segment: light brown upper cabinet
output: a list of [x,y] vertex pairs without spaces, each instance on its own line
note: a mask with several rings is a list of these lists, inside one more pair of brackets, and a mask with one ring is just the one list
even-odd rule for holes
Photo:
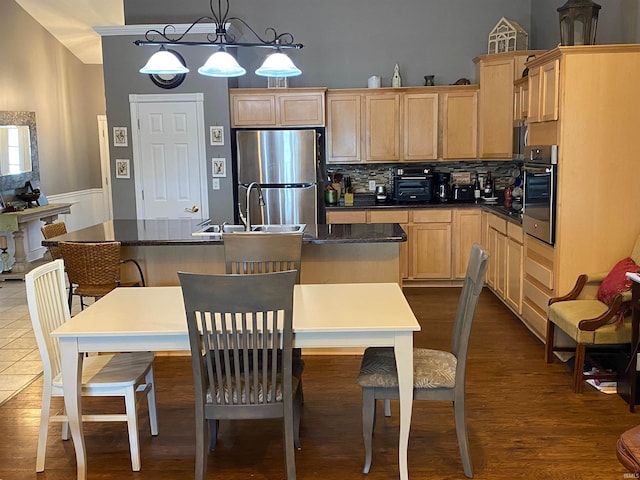
[[326,99],[327,108],[326,151],[326,162],[343,163],[357,163],[362,161],[362,144],[361,140],[362,120],[362,96],[358,94],[340,94],[329,92]]
[[326,88],[300,88],[298,89],[257,89],[230,89],[231,115],[231,121],[232,127],[268,127],[291,126],[325,126],[325,106],[324,102]]
[[528,77],[524,77],[514,82],[514,124],[522,120],[526,120],[528,116],[529,92],[529,88]]
[[400,111],[400,93],[392,93],[364,94],[365,106],[365,129],[364,136],[366,161],[401,161],[400,138],[401,120]]
[[483,159],[498,159],[511,160],[512,156],[513,128],[514,112],[513,108],[514,96],[514,80],[521,78],[527,56],[538,53],[543,51],[517,51],[504,53],[484,55],[475,58],[476,68],[480,86],[478,113],[479,137],[479,157]]
[[529,77],[529,86],[530,90],[529,103],[530,114],[528,118],[529,123],[552,121],[558,120],[559,92],[559,58],[531,69]]
[[327,163],[386,162],[400,161],[405,162],[447,159],[477,158],[477,86],[467,86],[421,87],[327,90]]
[[469,87],[461,87],[455,90],[448,90],[440,93],[441,115],[440,124],[442,128],[441,135],[441,158],[445,160],[452,159],[477,159],[477,138],[478,86],[474,85]]
[[404,93],[403,98],[404,120],[404,132],[403,139],[404,155],[404,161],[432,159],[436,159],[438,155],[438,93]]

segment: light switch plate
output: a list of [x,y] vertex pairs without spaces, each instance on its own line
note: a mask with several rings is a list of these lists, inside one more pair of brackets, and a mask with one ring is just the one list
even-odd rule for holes
[[218,178],[213,178],[212,181],[212,189],[215,190],[220,190],[220,179]]
[[376,181],[374,180],[370,180],[369,183],[369,191],[375,191],[376,189]]

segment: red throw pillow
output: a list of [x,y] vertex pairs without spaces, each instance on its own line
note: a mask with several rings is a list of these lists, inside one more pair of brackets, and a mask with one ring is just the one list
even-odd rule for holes
[[631,290],[631,280],[626,277],[625,273],[638,271],[639,268],[631,258],[627,257],[616,264],[602,282],[598,290],[597,297],[600,301],[609,305],[616,294]]

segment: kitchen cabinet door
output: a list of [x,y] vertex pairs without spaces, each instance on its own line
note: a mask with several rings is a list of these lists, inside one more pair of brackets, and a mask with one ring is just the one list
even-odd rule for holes
[[[485,159],[496,159],[511,160],[513,152],[512,146],[514,111],[514,81],[521,78],[524,64],[528,55],[542,53],[542,51],[518,51],[513,52],[485,55],[476,58],[477,75],[480,85],[478,122],[479,132],[479,157]],[[531,115],[531,107],[529,107],[529,115]]]
[[232,126],[237,127],[264,126],[276,126],[276,99],[275,95],[259,94],[260,95],[237,94],[231,94],[232,118]]
[[434,159],[438,158],[438,93],[405,93],[403,97],[403,112],[404,117],[403,134],[403,159],[407,161],[417,161]]
[[325,122],[325,115],[324,94],[319,92],[317,93],[308,93],[288,95],[280,95],[278,99],[279,101],[279,124],[283,126],[324,126]]
[[541,76],[540,80],[541,90],[541,99],[540,103],[541,111],[541,121],[553,121],[558,120],[559,100],[559,60],[557,59],[541,66]]
[[509,306],[518,314],[522,313],[523,266],[524,255],[523,238],[523,230],[521,226],[510,223],[506,226],[508,231],[506,250],[506,277],[504,299]]
[[357,94],[339,94],[327,93],[327,124],[326,159],[327,163],[359,163],[362,159],[361,149],[362,121],[362,96]]
[[478,95],[477,91],[453,92],[448,92],[441,94],[442,102],[442,159],[477,159],[477,135]]
[[475,243],[481,243],[482,229],[482,219],[480,210],[476,209],[454,209],[453,226],[453,266],[454,278],[462,280],[465,276],[472,245]]
[[410,234],[412,239],[411,252],[411,260],[410,277],[414,279],[450,279],[452,270],[451,261],[451,223],[428,223],[426,224],[415,224],[410,227]]
[[514,63],[513,58],[509,56],[501,56],[498,60],[483,59],[479,64],[480,97],[479,102],[479,157],[487,159],[511,159],[512,155],[513,114],[512,105],[513,97]]
[[366,161],[400,161],[400,134],[401,128],[400,105],[400,93],[382,93],[365,95],[365,149]]

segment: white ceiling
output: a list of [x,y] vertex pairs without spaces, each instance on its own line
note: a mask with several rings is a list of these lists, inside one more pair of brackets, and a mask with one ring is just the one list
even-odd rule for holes
[[124,25],[123,0],[16,0],[16,2],[85,64],[102,64],[101,37],[93,30],[93,26],[105,26]]

